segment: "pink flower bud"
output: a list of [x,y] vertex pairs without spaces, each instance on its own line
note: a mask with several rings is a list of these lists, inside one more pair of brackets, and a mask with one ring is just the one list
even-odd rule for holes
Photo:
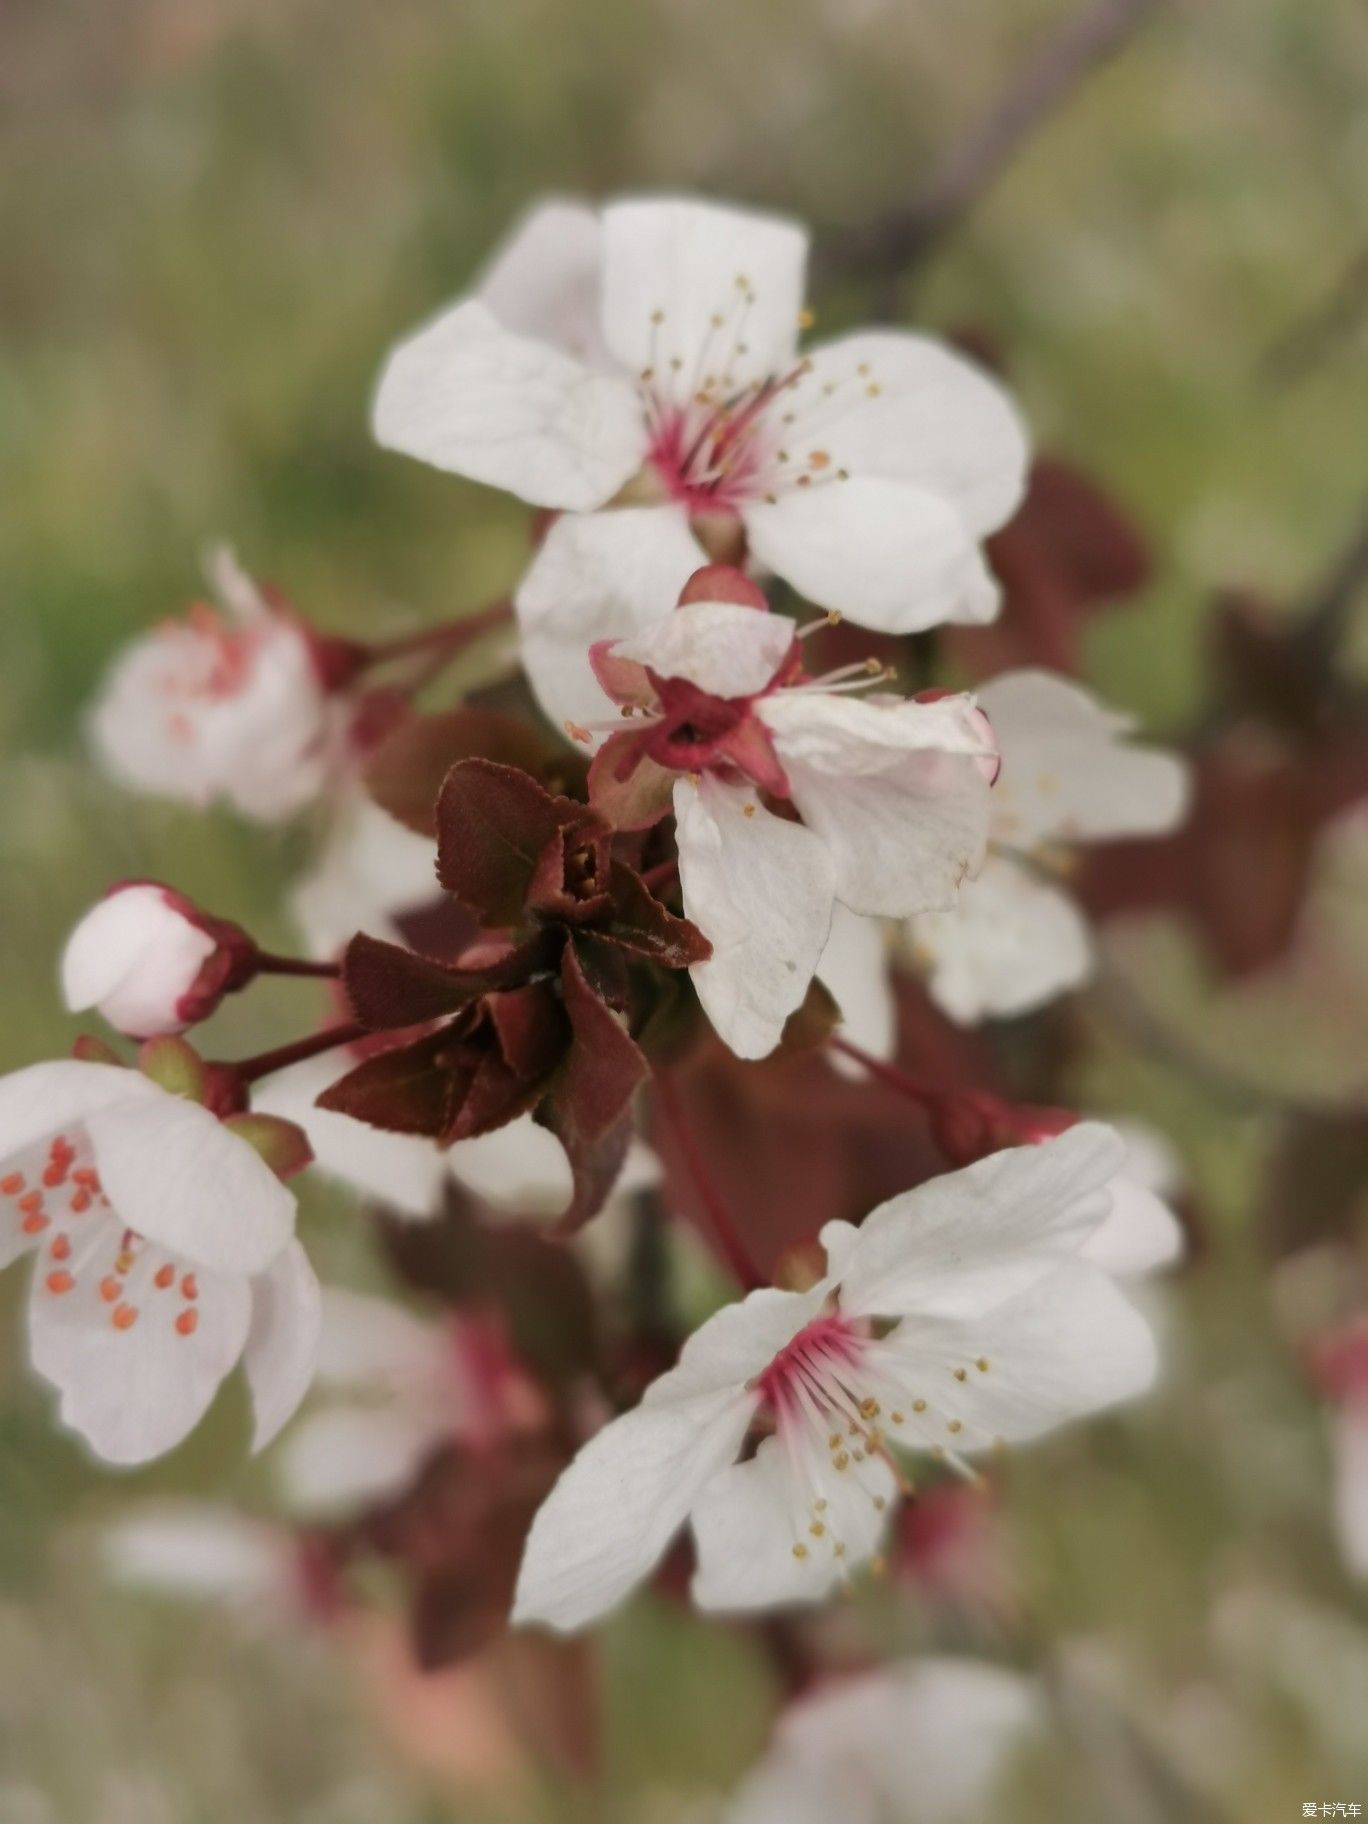
[[679,598],[679,606],[700,602],[724,602],[753,607],[766,612],[769,604],[759,587],[734,566],[723,563],[713,563],[697,569],[685,583]]
[[212,1014],[224,994],[250,975],[255,946],[238,927],[203,915],[188,899],[155,882],[127,882],[117,885],[80,920],[69,938],[61,961],[61,982],[66,1005],[74,1013],[96,1008],[115,1029],[131,1037],[144,1038],[181,1031]]

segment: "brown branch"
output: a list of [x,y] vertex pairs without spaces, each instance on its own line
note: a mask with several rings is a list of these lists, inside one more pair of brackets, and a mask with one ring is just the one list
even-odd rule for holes
[[1322,673],[1331,673],[1337,650],[1348,628],[1354,606],[1368,582],[1368,504],[1364,505],[1355,531],[1324,577],[1312,590],[1298,620],[1297,640],[1308,662]]
[[924,260],[936,246],[982,199],[1022,146],[1059,110],[1088,76],[1118,53],[1161,0],[1090,0],[1041,45],[978,124],[936,166],[920,193],[908,203],[831,237],[819,252],[818,275],[828,280],[852,273],[872,277],[904,275]]

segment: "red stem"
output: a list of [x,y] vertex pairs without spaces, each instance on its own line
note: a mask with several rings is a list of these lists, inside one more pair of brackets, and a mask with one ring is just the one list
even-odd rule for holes
[[674,1081],[665,1072],[657,1072],[655,1086],[662,1111],[677,1143],[682,1159],[711,1224],[721,1251],[744,1290],[750,1292],[767,1283],[758,1271],[711,1176],[688,1121]]
[[640,877],[644,885],[653,893],[658,886],[666,885],[678,874],[678,859],[671,859],[656,865],[642,873]]
[[940,1099],[937,1092],[919,1083],[899,1068],[873,1056],[843,1037],[834,1034],[828,1041],[829,1046],[855,1061],[877,1081],[914,1102],[924,1111]]
[[356,1022],[327,1028],[296,1041],[225,1066],[244,1084],[250,1084],[281,1069],[367,1036],[369,1029]]
[[369,644],[365,649],[367,665],[377,665],[410,656],[436,650],[448,658],[509,619],[512,612],[511,600],[504,598],[476,612],[438,625]]
[[255,973],[282,976],[298,976],[336,979],[341,973],[341,963],[292,958],[258,950],[254,955]]

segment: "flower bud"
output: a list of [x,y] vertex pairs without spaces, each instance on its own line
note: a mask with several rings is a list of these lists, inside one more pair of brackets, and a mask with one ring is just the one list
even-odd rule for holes
[[248,978],[256,951],[250,939],[238,927],[203,915],[188,899],[155,882],[131,882],[118,884],[81,919],[69,937],[61,962],[61,983],[66,1006],[74,1013],[96,1008],[115,1030],[138,1039],[179,1032],[210,1015],[224,994]]
[[1013,1103],[985,1092],[942,1092],[926,1098],[926,1113],[934,1140],[952,1166],[963,1167],[1005,1148],[1040,1143],[1065,1131],[1079,1119],[1075,1112],[1067,1109]]
[[686,581],[679,598],[679,606],[702,602],[723,602],[753,607],[764,612],[769,607],[762,590],[737,567],[724,563],[712,563],[698,569]]

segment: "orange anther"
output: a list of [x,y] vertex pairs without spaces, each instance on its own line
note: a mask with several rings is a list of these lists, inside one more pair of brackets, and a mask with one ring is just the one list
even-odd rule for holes
[[42,1183],[49,1188],[54,1188],[64,1182],[68,1173],[68,1165],[60,1160],[55,1160],[46,1167],[42,1175]]
[[72,1212],[82,1214],[90,1208],[92,1200],[91,1192],[84,1187],[77,1190],[70,1200],[69,1206]]
[[122,1289],[118,1280],[112,1277],[107,1277],[101,1281],[99,1288],[100,1296],[105,1303],[113,1303],[120,1298]]
[[74,1287],[75,1281],[71,1273],[63,1269],[58,1269],[49,1273],[46,1277],[45,1283],[48,1290],[55,1295],[60,1295],[70,1292]]
[[17,1172],[13,1172],[0,1179],[0,1193],[8,1197],[15,1197],[23,1190],[25,1182],[23,1175]]
[[137,1308],[127,1304],[119,1304],[112,1313],[111,1322],[116,1329],[123,1331],[129,1329],[136,1323],[138,1316]]
[[85,1167],[73,1170],[72,1179],[79,1185],[95,1190],[99,1189],[99,1180],[98,1173],[91,1168]]
[[174,1282],[177,1270],[168,1262],[158,1269],[154,1277],[154,1285],[160,1289],[168,1289]]
[[25,1214],[32,1214],[40,1211],[43,1203],[42,1193],[38,1190],[33,1190],[24,1194],[18,1201],[18,1209]]
[[126,1274],[133,1266],[135,1257],[131,1252],[125,1249],[118,1254],[114,1263],[114,1269],[117,1273]]
[[187,1273],[183,1278],[181,1284],[181,1290],[184,1297],[189,1300],[195,1300],[198,1296],[198,1287],[196,1278],[193,1273]]
[[50,1219],[44,1214],[35,1212],[25,1216],[21,1225],[23,1233],[30,1235],[35,1235],[40,1233],[49,1226]]
[[814,450],[809,453],[808,460],[810,466],[814,469],[823,469],[830,465],[831,457],[825,450]]
[[69,1258],[72,1250],[71,1241],[65,1234],[58,1234],[54,1239],[49,1250],[51,1258],[58,1261],[64,1261]]
[[175,1321],[175,1327],[178,1333],[183,1336],[188,1336],[194,1333],[198,1324],[198,1313],[194,1308],[180,1312]]

